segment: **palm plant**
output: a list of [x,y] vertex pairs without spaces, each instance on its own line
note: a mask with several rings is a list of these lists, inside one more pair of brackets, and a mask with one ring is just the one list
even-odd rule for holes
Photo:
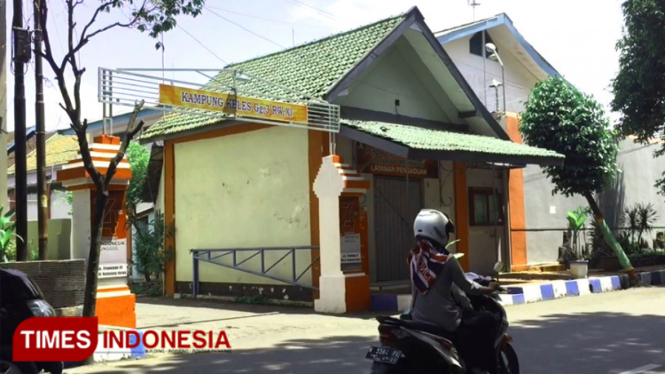
[[650,204],[637,204],[638,228],[638,235],[641,240],[643,234],[647,234],[651,233],[654,229],[654,225],[658,217],[658,213],[654,208],[653,204],[649,203]]
[[589,207],[581,206],[572,211],[568,212],[567,216],[568,222],[568,229],[570,234],[571,246],[578,259],[584,259],[588,257],[588,254],[586,248],[586,239],[581,244],[580,239],[580,232],[584,232],[587,218],[591,211]]
[[633,206],[625,210],[623,216],[623,224],[627,227],[630,244],[629,252],[639,253],[643,248],[648,247],[648,243],[643,239],[643,235],[651,233],[654,229],[655,220],[657,220],[658,214],[654,207],[651,203],[648,204],[638,203]]

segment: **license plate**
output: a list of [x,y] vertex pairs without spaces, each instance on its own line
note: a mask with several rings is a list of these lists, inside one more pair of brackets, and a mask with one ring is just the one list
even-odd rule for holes
[[402,355],[402,351],[396,349],[384,347],[370,347],[370,348],[365,357],[367,359],[371,359],[375,362],[390,364],[396,364]]

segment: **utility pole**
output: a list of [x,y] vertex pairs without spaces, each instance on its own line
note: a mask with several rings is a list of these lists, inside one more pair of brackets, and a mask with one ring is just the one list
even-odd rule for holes
[[[0,149],[7,149],[7,127],[10,122],[7,118],[7,91],[6,76],[8,69],[2,69],[0,72]],[[0,1],[0,62],[3,67],[7,67],[7,26],[6,20],[7,1]],[[10,204],[8,194],[0,195],[0,206],[5,208],[5,212],[10,210]],[[0,191],[8,191],[7,186],[7,177],[6,173],[0,173]],[[8,158],[5,152],[0,154],[0,170],[7,170],[7,164]]]
[[23,28],[23,17],[22,0],[13,0],[14,12],[13,18],[14,72],[15,76],[14,99],[15,156],[16,198],[16,234],[20,237],[16,239],[17,247],[17,261],[27,261],[28,257],[27,246],[28,229],[27,224],[27,186],[26,143],[26,109],[24,80],[25,76],[25,64],[31,60],[31,44],[29,32]]
[[43,86],[42,45],[41,12],[42,0],[34,0],[34,39],[35,61],[35,76],[36,98],[35,106],[36,120],[36,145],[37,167],[38,210],[39,260],[46,260],[48,255],[48,216],[49,196],[47,195],[46,180],[46,170],[45,159],[46,155],[45,142],[45,118]]

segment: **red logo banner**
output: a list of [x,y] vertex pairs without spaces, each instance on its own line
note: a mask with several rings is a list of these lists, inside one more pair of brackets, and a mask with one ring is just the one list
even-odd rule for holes
[[36,362],[59,361],[75,362],[84,360],[93,355],[98,343],[98,322],[96,317],[33,317],[22,322],[18,327],[13,336],[13,360],[17,362]]

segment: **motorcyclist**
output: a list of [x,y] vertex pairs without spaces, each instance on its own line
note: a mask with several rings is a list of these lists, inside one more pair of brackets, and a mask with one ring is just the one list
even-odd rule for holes
[[496,337],[497,321],[491,312],[478,312],[473,310],[469,301],[464,294],[490,294],[499,289],[498,284],[492,283],[487,288],[469,280],[465,275],[459,262],[446,248],[454,228],[452,221],[442,212],[430,209],[422,209],[416,218],[414,224],[414,231],[417,242],[409,257],[412,286],[414,290],[411,318],[417,322],[433,324],[441,327],[456,337],[455,343],[468,366],[475,373],[489,373],[496,364],[496,357],[494,357],[494,341]]

